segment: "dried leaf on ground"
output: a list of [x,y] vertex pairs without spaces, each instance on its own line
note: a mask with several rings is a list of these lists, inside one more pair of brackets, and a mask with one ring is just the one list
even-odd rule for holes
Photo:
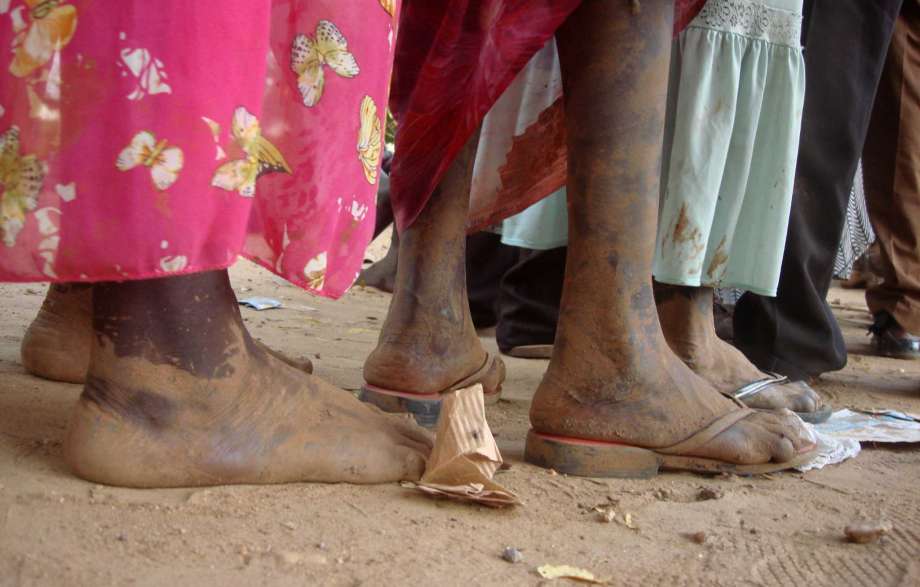
[[586,570],[567,565],[543,565],[537,568],[538,573],[542,578],[550,580],[563,578],[585,583],[602,585],[607,583],[598,578],[592,573]]

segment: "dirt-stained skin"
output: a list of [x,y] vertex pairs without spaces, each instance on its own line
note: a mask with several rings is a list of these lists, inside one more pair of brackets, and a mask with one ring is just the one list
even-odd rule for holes
[[433,393],[445,391],[482,367],[487,357],[473,325],[466,294],[465,235],[473,163],[478,143],[478,131],[468,142],[451,165],[441,183],[416,221],[400,235],[398,267],[394,295],[375,350],[369,355],[364,367],[365,380],[371,385],[404,392]]
[[[73,383],[85,383],[93,337],[93,293],[96,287],[86,284],[59,283],[50,285],[42,308],[28,329],[21,345],[21,353],[23,364],[30,373],[42,378]],[[312,373],[312,362],[304,357],[288,357],[255,341],[255,345],[290,365],[307,373]],[[172,360],[154,357],[154,360]]]
[[[669,0],[644,0],[637,15],[625,1],[584,2],[557,33],[564,87],[569,159],[568,193],[570,216],[570,239],[563,296],[554,354],[531,407],[531,421],[536,431],[579,438],[625,442],[645,447],[664,447],[681,441],[735,407],[707,382],[697,376],[670,351],[661,330],[650,278],[656,231],[659,174],[674,4]],[[735,425],[693,455],[747,463],[786,460],[808,444],[795,420],[784,414],[760,414]],[[693,228],[687,221],[671,229],[670,236],[677,241],[693,237]]]
[[[671,349],[692,370],[722,392],[730,393],[749,383],[768,377],[755,366],[737,349],[719,338],[715,330],[713,310],[713,289],[706,287],[692,287],[664,284],[655,282],[655,298],[665,337]],[[765,409],[788,409],[800,412],[813,412],[818,406],[821,400],[811,388],[800,383],[791,383],[780,386],[773,386],[756,395],[743,400],[750,407]]]
[[406,418],[385,415],[359,402],[355,397],[283,361],[251,338],[244,325],[226,271],[212,271],[187,276],[94,285],[92,346],[83,394],[75,409],[65,443],[65,457],[78,476],[102,483],[138,487],[157,487],[307,481],[370,483],[419,478],[431,446],[431,436]]
[[41,308],[26,332],[21,345],[21,359],[26,371],[43,378],[71,383],[82,383],[84,379],[92,340],[91,314],[92,306],[92,286],[85,284],[60,283],[51,285]]

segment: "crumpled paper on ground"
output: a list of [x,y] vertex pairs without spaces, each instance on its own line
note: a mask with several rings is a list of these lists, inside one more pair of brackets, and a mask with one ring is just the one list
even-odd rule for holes
[[819,469],[831,464],[836,464],[858,455],[861,449],[860,442],[915,443],[920,441],[920,417],[911,414],[889,410],[855,410],[843,409],[833,413],[826,422],[817,425],[805,424],[818,441],[818,456],[813,460],[796,468],[802,472]]
[[843,462],[858,455],[861,450],[860,441],[849,438],[839,438],[823,433],[813,424],[805,423],[806,427],[810,430],[817,444],[817,457],[795,468],[797,471],[804,472],[820,469],[826,466]]
[[437,437],[424,474],[419,483],[410,485],[429,495],[479,503],[492,507],[503,507],[521,504],[517,496],[492,480],[495,473],[503,463],[500,452],[486,420],[482,385],[476,385],[444,394],[437,429]]

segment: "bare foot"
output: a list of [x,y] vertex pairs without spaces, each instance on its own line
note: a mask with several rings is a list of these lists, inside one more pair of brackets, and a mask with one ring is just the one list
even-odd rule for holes
[[[770,377],[755,366],[737,349],[719,338],[715,330],[712,306],[713,289],[701,287],[688,287],[656,284],[656,301],[664,333],[670,347],[694,372],[724,393],[731,393],[750,383]],[[767,387],[758,393],[743,400],[748,407],[763,409],[787,409],[798,412],[814,412],[822,400],[804,381]]]
[[358,401],[354,396],[291,367],[253,343],[242,324],[225,271],[182,277],[96,286],[94,318],[95,344],[85,389],[74,412],[65,445],[65,457],[78,475],[98,483],[136,487],[164,487],[248,483],[277,483],[301,481],[372,483],[419,478],[432,444],[431,437],[406,417],[387,415]]
[[[50,285],[41,309],[27,330],[21,345],[21,360],[24,367],[29,373],[48,380],[72,383],[85,383],[92,340],[92,285],[62,283]],[[257,346],[293,367],[308,373],[314,372],[312,362],[306,357],[292,358],[270,348],[259,341],[254,341]]]
[[82,383],[85,378],[92,338],[91,318],[92,304],[92,285],[60,283],[50,285],[41,308],[26,332],[21,345],[21,360],[25,369],[32,374],[46,379],[71,383]]

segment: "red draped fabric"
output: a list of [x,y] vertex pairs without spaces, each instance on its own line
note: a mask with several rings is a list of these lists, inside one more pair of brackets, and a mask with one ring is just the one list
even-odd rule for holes
[[[396,60],[390,105],[398,124],[396,150],[391,179],[391,199],[398,228],[409,227],[421,211],[451,162],[513,79],[579,4],[581,0],[414,0],[404,4],[396,49]],[[471,209],[470,228],[482,226],[517,212],[561,186],[565,176],[565,143],[560,122],[561,108],[550,108],[536,125],[520,137],[521,150],[514,149],[501,175],[510,179],[501,194],[491,202],[481,203]],[[675,32],[683,29],[701,9],[706,0],[675,0]]]

